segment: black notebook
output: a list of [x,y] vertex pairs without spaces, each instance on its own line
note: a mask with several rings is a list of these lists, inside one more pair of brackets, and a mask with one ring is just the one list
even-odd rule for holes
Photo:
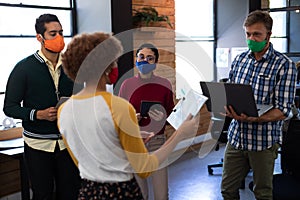
[[203,95],[208,97],[206,104],[208,111],[215,113],[225,113],[225,109],[224,106],[228,106],[230,105],[234,108],[235,112],[239,115],[243,113],[249,116],[256,117],[260,116],[272,108],[272,105],[268,105],[256,104],[255,101],[252,88],[250,85],[242,84],[231,83],[215,82],[209,82],[201,81],[200,84],[203,94]]
[[152,101],[142,101],[141,103],[140,114],[142,117],[146,117],[148,116],[148,112],[153,109],[162,110],[162,107],[160,102]]

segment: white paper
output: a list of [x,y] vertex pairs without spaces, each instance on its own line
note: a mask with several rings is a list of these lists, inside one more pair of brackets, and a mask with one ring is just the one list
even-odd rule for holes
[[177,130],[179,127],[187,117],[190,113],[194,116],[199,112],[201,108],[208,98],[206,96],[202,95],[191,89],[184,98],[183,98],[177,103],[172,112],[167,119],[168,122]]
[[216,64],[218,68],[228,68],[230,65],[229,59],[230,53],[230,49],[228,48],[217,48],[216,51]]

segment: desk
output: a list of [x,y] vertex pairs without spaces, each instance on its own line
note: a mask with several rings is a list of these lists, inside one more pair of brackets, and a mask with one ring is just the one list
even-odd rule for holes
[[30,200],[30,193],[29,180],[25,166],[23,157],[24,147],[23,148],[24,143],[22,138],[19,138],[15,139],[0,141],[0,154],[7,156],[8,156],[11,158],[18,159],[19,161],[20,170],[21,186],[21,192],[22,200]]
[[16,128],[12,128],[4,130],[0,130],[0,141],[13,139],[18,138],[22,138],[23,128],[21,127],[14,127]]

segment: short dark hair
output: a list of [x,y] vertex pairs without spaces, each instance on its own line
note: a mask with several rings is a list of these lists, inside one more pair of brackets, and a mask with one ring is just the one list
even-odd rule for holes
[[244,22],[244,27],[247,27],[259,22],[263,23],[268,31],[272,31],[273,21],[272,17],[270,15],[267,11],[256,10],[252,12],[247,16],[247,17]]
[[138,55],[139,51],[145,48],[151,49],[154,53],[155,57],[155,62],[157,62],[159,57],[159,53],[158,50],[153,44],[149,43],[145,43],[143,44],[138,48],[136,52],[136,56]]
[[45,24],[48,23],[52,22],[56,22],[60,23],[60,22],[57,16],[53,14],[50,14],[46,13],[48,14],[43,14],[41,15],[36,19],[35,28],[37,34],[42,34],[40,35],[44,36],[44,32],[46,31]]

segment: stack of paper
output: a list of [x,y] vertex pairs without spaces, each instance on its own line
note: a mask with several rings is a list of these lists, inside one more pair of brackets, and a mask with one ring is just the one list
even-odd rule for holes
[[185,97],[184,97],[177,103],[172,112],[167,119],[168,122],[177,130],[179,127],[187,117],[190,113],[194,116],[199,112],[201,108],[208,98],[206,96],[202,95],[191,89],[187,94]]

